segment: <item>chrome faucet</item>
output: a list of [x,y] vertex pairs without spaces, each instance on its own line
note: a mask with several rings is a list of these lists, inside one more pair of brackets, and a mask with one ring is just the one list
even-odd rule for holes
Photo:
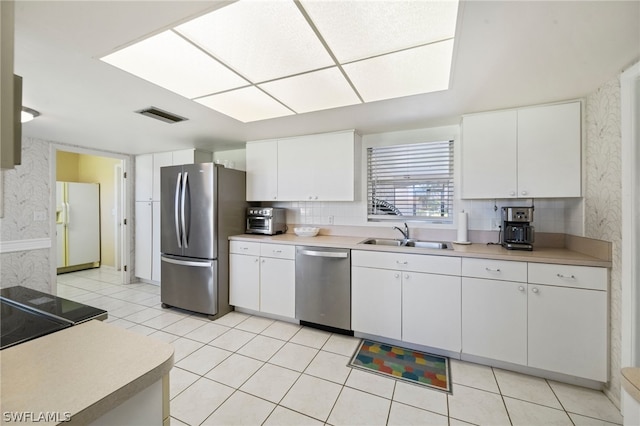
[[404,223],[404,230],[396,226],[393,227],[393,229],[397,229],[400,233],[401,232],[405,240],[407,240],[410,238],[409,235],[409,228],[407,224],[408,223]]

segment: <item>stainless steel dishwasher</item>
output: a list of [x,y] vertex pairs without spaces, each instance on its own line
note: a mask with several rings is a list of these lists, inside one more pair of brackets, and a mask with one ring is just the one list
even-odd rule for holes
[[303,246],[296,246],[295,274],[296,292],[295,297],[296,301],[295,306],[296,318],[303,322],[347,331],[351,331],[351,272],[350,249]]

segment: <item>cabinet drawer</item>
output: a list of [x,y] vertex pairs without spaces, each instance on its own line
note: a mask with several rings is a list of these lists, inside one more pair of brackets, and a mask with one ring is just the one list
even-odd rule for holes
[[528,270],[528,283],[544,284],[567,287],[580,288],[606,291],[608,283],[608,269],[600,267],[590,267],[569,265],[565,265],[534,263],[529,263]]
[[357,266],[408,271],[430,273],[448,275],[460,275],[461,259],[456,257],[396,253],[390,252],[362,251],[352,250],[352,265]]
[[484,259],[462,258],[462,275],[468,277],[491,279],[510,281],[527,282],[527,262],[504,261]]
[[264,243],[260,245],[260,256],[265,257],[279,258],[286,259],[295,259],[295,245],[269,244],[264,244]]
[[247,242],[241,241],[230,241],[230,245],[229,247],[230,253],[242,254],[253,255],[257,256],[260,255],[260,243]]

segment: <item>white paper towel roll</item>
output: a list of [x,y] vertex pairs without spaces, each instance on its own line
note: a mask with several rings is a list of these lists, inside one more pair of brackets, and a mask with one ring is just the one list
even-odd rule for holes
[[468,213],[464,212],[459,213],[457,233],[457,241],[462,243],[468,241]]

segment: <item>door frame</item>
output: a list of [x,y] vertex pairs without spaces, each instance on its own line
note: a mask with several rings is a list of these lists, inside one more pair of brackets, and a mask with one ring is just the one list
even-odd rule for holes
[[[110,158],[120,160],[121,171],[119,184],[122,190],[117,205],[118,211],[117,216],[123,219],[123,225],[120,230],[119,240],[121,244],[120,253],[120,262],[127,270],[123,267],[120,272],[120,284],[129,284],[131,281],[132,267],[130,248],[131,234],[129,225],[131,216],[131,205],[128,194],[133,192],[133,179],[125,179],[125,175],[131,178],[131,156],[124,154],[109,152],[58,143],[50,143],[50,180],[52,187],[50,195],[50,212],[55,212],[56,200],[56,192],[53,186],[57,179],[57,155],[58,151]],[[57,246],[52,244],[50,250],[50,264],[52,288],[53,293],[57,293],[57,271],[55,259],[57,259]],[[55,214],[50,214],[50,235],[56,235]]]
[[622,187],[622,259],[621,284],[622,288],[621,301],[622,308],[621,317],[622,341],[621,352],[621,366],[640,366],[640,267],[637,262],[640,252],[640,124],[637,119],[640,112],[640,61],[621,74],[620,80],[621,86],[621,145]]

